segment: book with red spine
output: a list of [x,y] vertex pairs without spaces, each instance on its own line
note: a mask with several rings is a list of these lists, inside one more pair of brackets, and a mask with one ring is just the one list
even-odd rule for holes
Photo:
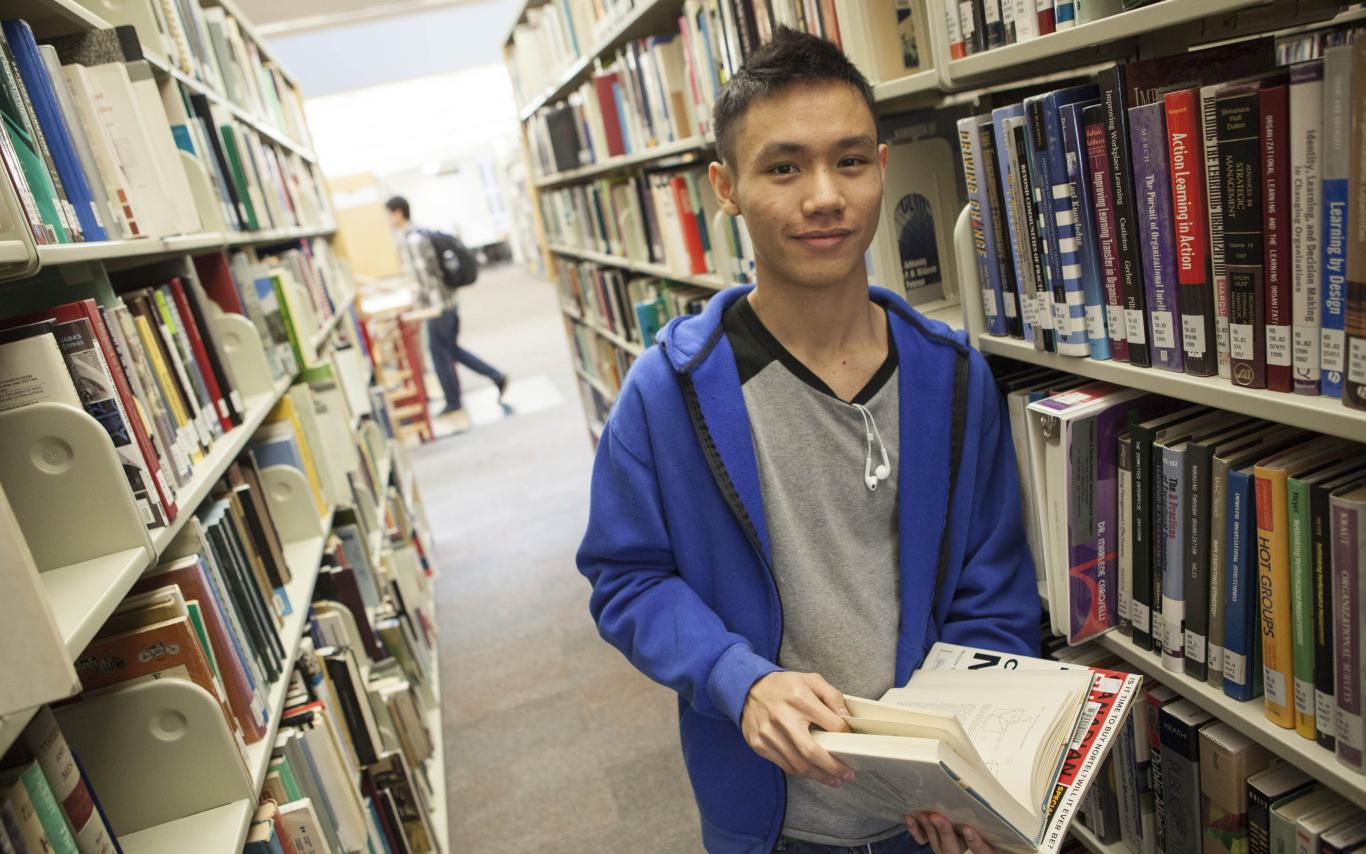
[[179,277],[173,277],[169,282],[169,289],[173,299],[173,303],[181,318],[181,325],[189,341],[195,360],[199,363],[206,388],[210,397],[213,401],[216,415],[225,433],[233,429],[235,425],[230,403],[224,394],[219,382],[218,371],[214,369],[219,367],[217,358],[211,358],[200,334],[197,319],[188,302],[183,285]]
[[1289,116],[1288,87],[1282,83],[1264,87],[1259,91],[1260,137],[1262,159],[1263,241],[1264,263],[1266,362],[1266,388],[1287,393],[1292,390],[1292,308],[1290,215]]
[[626,153],[621,131],[621,122],[617,107],[617,101],[613,88],[619,84],[619,75],[615,72],[605,74],[595,75],[592,80],[602,117],[602,123],[604,128],[609,156],[621,156]]
[[194,257],[195,270],[209,297],[225,312],[248,316],[248,312],[242,303],[225,256],[220,251]]
[[1167,126],[1176,246],[1177,274],[1182,331],[1181,341],[1185,357],[1185,372],[1197,376],[1211,376],[1217,372],[1217,353],[1215,342],[1213,294],[1209,275],[1210,263],[1204,181],[1204,164],[1198,88],[1190,88],[1167,93],[1164,97]]
[[[76,327],[86,326],[96,348],[103,372],[113,383],[113,394],[107,399],[95,400],[75,375],[83,406],[108,431],[128,480],[140,513],[149,528],[160,528],[174,520],[178,511],[174,492],[162,469],[136,401],[96,302],[91,298],[51,307],[25,316],[5,320],[2,325],[9,327],[50,320],[68,329],[71,336],[83,336],[88,333]],[[62,331],[58,329],[57,337],[65,355],[67,350]]]
[[669,178],[669,185],[672,191],[690,261],[690,272],[695,275],[707,273],[705,253],[696,217],[693,212],[686,180],[680,174]]
[[1056,28],[1055,9],[1053,0],[1036,0],[1038,31],[1040,36],[1055,32]]

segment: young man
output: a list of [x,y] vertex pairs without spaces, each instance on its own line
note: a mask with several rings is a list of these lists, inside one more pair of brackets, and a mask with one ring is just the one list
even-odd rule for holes
[[602,635],[647,675],[679,692],[681,739],[708,850],[722,852],[909,851],[928,843],[939,854],[989,854],[991,848],[971,831],[925,813],[895,825],[849,812],[829,795],[854,774],[810,738],[810,726],[842,731],[843,693],[872,698],[906,682],[936,640],[1024,653],[1036,653],[1040,609],[1019,510],[1008,418],[987,366],[959,332],[925,319],[888,291],[868,288],[864,257],[878,223],[888,149],[878,141],[871,89],[859,71],[830,43],[782,28],[731,80],[712,111],[719,158],[709,174],[723,211],[745,217],[756,255],[757,286],[718,293],[701,315],[673,320],[631,370],[600,439],[593,477],[590,519],[577,564],[594,586],[590,608]]
[[466,432],[470,426],[469,418],[462,405],[461,385],[456,368],[457,362],[492,381],[498,389],[500,402],[507,387],[507,376],[457,344],[460,327],[457,290],[445,285],[436,253],[428,234],[411,223],[409,203],[403,196],[392,196],[385,203],[393,227],[400,234],[406,260],[421,289],[421,299],[426,306],[441,309],[441,313],[428,321],[427,328],[432,365],[442,389],[445,400],[444,408],[438,417],[449,424],[453,432]]

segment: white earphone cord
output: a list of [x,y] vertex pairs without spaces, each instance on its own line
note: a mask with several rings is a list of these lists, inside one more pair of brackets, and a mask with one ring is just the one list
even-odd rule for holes
[[[864,421],[866,446],[864,473],[864,481],[869,491],[875,491],[879,482],[887,479],[891,473],[888,453],[875,420],[871,412],[864,404],[851,403],[860,413]],[[881,457],[881,463],[875,470],[872,465],[873,459],[873,441],[876,437]]]

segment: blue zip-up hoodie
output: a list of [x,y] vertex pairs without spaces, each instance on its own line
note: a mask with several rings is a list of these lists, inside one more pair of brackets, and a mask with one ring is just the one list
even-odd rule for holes
[[[594,466],[589,524],[576,560],[593,587],[590,609],[602,635],[647,676],[679,692],[681,746],[699,807],[704,844],[710,852],[771,852],[784,821],[786,796],[784,772],[746,745],[738,723],[753,682],[774,670],[783,630],[755,454],[735,359],[721,323],[725,309],[750,289],[734,288],[715,295],[701,315],[673,319],[630,370],[601,437]],[[988,367],[960,333],[925,318],[892,293],[873,287],[870,296],[887,310],[898,356],[901,446],[898,480],[900,604],[895,684],[903,685],[936,640],[1020,653],[1036,653],[1039,635],[1039,601],[1021,519],[1008,416]],[[957,478],[951,478],[951,450],[958,453]]]

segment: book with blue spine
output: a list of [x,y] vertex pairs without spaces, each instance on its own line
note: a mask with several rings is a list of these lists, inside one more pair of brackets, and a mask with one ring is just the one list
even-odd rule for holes
[[1111,358],[1111,346],[1106,314],[1106,297],[1104,292],[1095,213],[1094,188],[1089,178],[1088,159],[1083,112],[1087,107],[1098,106],[1099,100],[1065,105],[1059,112],[1066,159],[1068,179],[1071,189],[1077,246],[1080,257],[1083,290],[1085,301],[1087,335],[1091,359],[1106,360]]
[[1001,185],[1006,241],[1010,254],[1007,262],[1013,269],[1017,285],[1020,315],[1021,336],[1027,341],[1033,342],[1034,336],[1031,311],[1027,307],[1034,290],[1033,269],[1023,237],[1022,208],[1018,178],[1011,167],[1012,161],[1013,139],[1005,126],[1005,120],[1022,118],[1024,113],[1022,104],[1014,104],[994,109],[991,114],[996,163]]
[[1007,331],[999,260],[994,243],[994,234],[991,229],[989,206],[977,117],[969,116],[958,120],[957,126],[970,214],[970,222],[987,333],[996,336],[1005,336]]
[[1320,391],[1325,396],[1342,397],[1345,367],[1346,276],[1348,228],[1348,173],[1350,158],[1352,65],[1351,44],[1327,48],[1324,52],[1323,65],[1321,227],[1322,298],[1320,356],[1321,362]]
[[1054,0],[1053,5],[1055,30],[1059,31],[1075,27],[1077,23],[1076,17],[1077,7],[1075,0]]
[[1184,371],[1174,237],[1171,227],[1173,214],[1164,105],[1159,102],[1131,108],[1129,112],[1130,145],[1133,159],[1133,176],[1144,284],[1151,335],[1152,366],[1175,372]]
[[1090,352],[1087,341],[1085,299],[1082,283],[1080,260],[1076,244],[1075,225],[1059,116],[1059,109],[1067,104],[1097,99],[1099,91],[1095,85],[1083,85],[1024,99],[1033,160],[1032,164],[1035,196],[1041,208],[1042,238],[1047,276],[1053,298],[1053,325],[1057,353],[1071,356],[1087,356]]
[[1224,693],[1235,700],[1247,701],[1261,695],[1262,687],[1262,647],[1256,609],[1257,569],[1255,556],[1256,522],[1254,465],[1248,464],[1238,468],[1230,468],[1226,493],[1228,502],[1226,543],[1228,550],[1224,643]]

